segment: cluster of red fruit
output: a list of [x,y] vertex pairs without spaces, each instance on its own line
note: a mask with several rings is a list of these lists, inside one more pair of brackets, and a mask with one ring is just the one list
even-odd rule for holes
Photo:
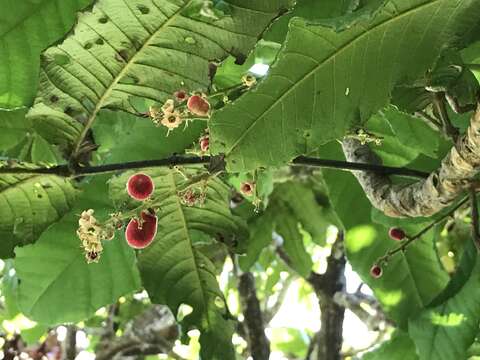
[[[390,228],[389,233],[390,238],[394,239],[392,240],[401,241],[408,237],[407,236],[404,230],[400,228]],[[376,263],[371,267],[370,271],[370,275],[374,278],[379,278],[382,276],[383,272],[381,265],[377,263]]]
[[[153,209],[141,211],[140,219],[132,218],[126,228],[125,235],[127,243],[133,248],[138,249],[144,249],[152,243],[156,235],[157,229],[158,219]],[[147,200],[150,197],[154,190],[154,184],[150,176],[140,173],[132,175],[127,182],[127,192],[129,196],[136,200],[141,201]]]

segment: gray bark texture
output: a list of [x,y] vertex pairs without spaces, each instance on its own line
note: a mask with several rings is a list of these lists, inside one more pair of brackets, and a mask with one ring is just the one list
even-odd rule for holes
[[[425,179],[409,184],[393,184],[389,176],[366,171],[352,171],[359,182],[373,206],[391,217],[425,217],[430,216],[449,206],[463,193],[470,187],[480,168],[480,105],[471,118],[470,124],[465,134],[458,138],[457,142],[443,159],[440,167],[434,171]],[[381,164],[379,157],[366,145],[362,145],[358,140],[351,138],[345,138],[342,144],[344,153],[348,161],[372,164]]]

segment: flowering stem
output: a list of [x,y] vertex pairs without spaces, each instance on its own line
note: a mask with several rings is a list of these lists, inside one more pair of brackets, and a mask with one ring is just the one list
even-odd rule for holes
[[[118,163],[94,166],[79,166],[61,165],[46,167],[31,168],[23,167],[19,164],[11,167],[8,166],[0,167],[0,174],[37,174],[56,175],[66,177],[73,177],[93,175],[153,167],[171,167],[179,165],[207,165],[217,157],[203,156],[182,156],[174,155],[168,158]],[[408,177],[423,178],[428,177],[428,173],[412,169],[400,167],[392,167],[343,161],[324,159],[299,156],[291,162],[291,166],[305,166],[336,169],[349,171],[350,170],[375,172],[387,175],[396,175]]]
[[418,239],[426,233],[435,226],[441,223],[449,217],[469,200],[471,198],[468,196],[463,199],[460,202],[444,215],[430,224],[413,236],[409,237],[399,246],[393,249],[388,251],[385,255],[379,258],[375,264],[380,265],[388,260],[392,256],[397,253],[405,251],[408,246],[413,242]]

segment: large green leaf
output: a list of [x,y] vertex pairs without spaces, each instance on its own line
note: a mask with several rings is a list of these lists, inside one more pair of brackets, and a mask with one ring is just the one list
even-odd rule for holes
[[434,64],[442,48],[469,30],[476,23],[480,10],[480,0],[391,0],[370,20],[357,21],[345,31],[337,32],[330,27],[313,25],[302,19],[293,19],[290,23],[290,29],[286,44],[266,80],[254,90],[214,114],[210,123],[214,153],[226,153],[229,169],[237,171],[248,170],[267,165],[281,165],[312,148],[344,135],[353,124],[366,121],[372,113],[384,107],[388,102],[390,93],[395,84],[416,79]]
[[100,307],[114,303],[120,296],[138,289],[140,285],[140,280],[136,266],[134,252],[125,242],[122,235],[117,234],[116,239],[104,243],[104,251],[98,264],[87,264],[76,233],[79,215],[84,210],[91,208],[95,209],[95,216],[100,220],[108,215],[110,206],[105,178],[101,177],[90,183],[71,212],[44,232],[36,244],[16,249],[15,268],[20,282],[18,288],[18,301],[22,312],[32,319],[41,323],[52,324],[67,322],[76,322],[92,316]]
[[480,321],[480,263],[477,258],[476,264],[472,271],[471,276],[460,291],[456,295],[437,307],[423,311],[417,318],[410,319],[409,324],[409,332],[419,352],[420,359],[425,360],[435,359],[443,360],[466,359],[468,349],[473,342],[477,334]]
[[14,247],[33,243],[49,225],[55,222],[71,209],[77,192],[70,181],[60,177],[47,175],[24,175],[2,174],[0,178],[0,258],[12,257]]
[[[169,169],[146,169],[143,171],[153,177],[155,184],[154,203],[160,206],[158,232],[153,244],[138,254],[139,267],[144,285],[154,303],[167,304],[175,314],[182,303],[190,305],[194,310],[186,320],[186,327],[195,326],[201,330],[202,356],[207,359],[233,359],[231,337],[234,325],[228,319],[229,313],[222,293],[217,283],[215,266],[200,250],[199,246],[213,237],[232,245],[246,237],[246,229],[243,222],[231,214],[229,207],[229,189],[220,179],[210,179],[208,183],[205,204],[189,207],[182,204],[178,193],[184,190],[189,181],[175,170]],[[129,175],[127,173],[111,181],[111,194],[117,204],[126,198],[125,183]],[[194,176],[198,171],[188,170],[187,175]]]
[[108,108],[136,112],[131,98],[145,98],[162,103],[180,89],[191,91],[207,90],[211,82],[210,63],[220,61],[232,54],[241,63],[256,43],[259,36],[273,19],[289,6],[291,0],[232,0],[215,2],[214,8],[201,11],[209,2],[198,0],[99,0],[92,9],[81,14],[73,33],[60,44],[45,51],[42,55],[39,92],[29,115],[38,131],[53,143],[63,143],[77,151],[101,108]]
[[364,225],[353,228],[347,232],[346,241],[347,256],[354,270],[361,276],[362,280],[372,288],[377,298],[388,315],[402,327],[406,327],[408,318],[427,306],[440,292],[446,285],[448,281],[448,275],[441,267],[434,248],[433,242],[434,232],[430,231],[414,243],[404,252],[400,252],[393,256],[383,270],[382,278],[375,279],[370,276],[369,271],[372,265],[389,250],[399,245],[397,241],[388,238],[388,229],[381,226]]
[[76,12],[88,5],[93,0],[24,0],[20,1],[10,0],[0,0],[0,8],[4,10],[0,15],[0,51],[2,58],[0,65],[0,107],[11,108],[32,104],[36,89],[38,78],[39,58],[41,51],[62,37],[71,27],[74,21]]

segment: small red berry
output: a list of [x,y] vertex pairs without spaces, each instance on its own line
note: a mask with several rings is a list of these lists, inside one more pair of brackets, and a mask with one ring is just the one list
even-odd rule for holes
[[175,97],[178,102],[182,102],[186,100],[188,97],[187,93],[183,90],[178,90],[180,91],[176,91],[174,94]]
[[128,179],[127,184],[127,192],[133,199],[137,200],[142,201],[150,197],[153,192],[154,188],[154,184],[150,176],[140,173],[138,173],[133,175]]
[[136,219],[131,219],[129,223],[126,228],[125,235],[127,242],[132,248],[137,249],[143,249],[150,245],[153,241],[156,235],[157,231],[157,224],[158,220],[156,216],[147,212],[142,211],[141,215],[142,221],[140,222]]
[[400,241],[406,238],[406,234],[402,229],[398,228],[390,228],[389,231],[389,236],[394,240]]
[[200,148],[202,152],[207,152],[209,149],[209,137],[208,135],[201,137],[199,142],[200,144]]
[[255,183],[249,182],[243,182],[242,184],[241,182],[240,190],[244,196],[252,196],[255,188]]
[[370,275],[374,278],[376,279],[381,277],[382,275],[382,269],[378,264],[374,264],[371,268],[370,271]]
[[188,99],[187,106],[190,112],[195,115],[203,117],[208,116],[209,111],[210,109],[210,105],[207,100],[202,97],[198,95],[193,95]]

